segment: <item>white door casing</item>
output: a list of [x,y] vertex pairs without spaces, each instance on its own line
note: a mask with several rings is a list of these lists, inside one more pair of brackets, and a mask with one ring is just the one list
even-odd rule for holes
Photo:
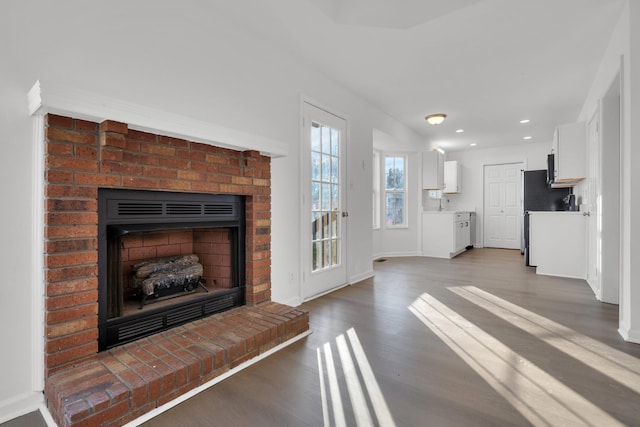
[[346,199],[346,163],[345,159],[346,147],[347,125],[345,120],[324,110],[305,102],[303,106],[303,126],[301,174],[302,192],[301,231],[303,268],[302,293],[303,300],[309,300],[347,284],[346,251],[346,228],[347,224]]
[[600,259],[600,247],[599,228],[601,211],[598,201],[600,197],[600,145],[599,128],[600,124],[599,117],[600,117],[598,108],[588,123],[588,142],[587,151],[588,167],[586,203],[586,211],[582,213],[587,216],[587,281],[598,299],[602,300],[602,292],[600,278],[600,272],[601,268]]
[[524,167],[524,163],[509,163],[511,164],[485,165],[484,174],[484,246],[497,248],[520,249],[521,241],[521,213],[520,209],[521,189],[521,171]]

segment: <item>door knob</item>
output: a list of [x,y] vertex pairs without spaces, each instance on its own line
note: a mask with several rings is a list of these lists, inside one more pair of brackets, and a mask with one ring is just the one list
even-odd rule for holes
[[583,216],[591,217],[590,216],[590,212],[588,211],[584,212],[583,211]]
[[349,216],[348,212],[347,211],[343,211],[341,214],[343,218],[345,218]]

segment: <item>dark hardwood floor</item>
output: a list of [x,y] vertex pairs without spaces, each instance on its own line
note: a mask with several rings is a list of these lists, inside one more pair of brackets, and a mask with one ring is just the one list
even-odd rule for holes
[[525,267],[519,251],[492,249],[473,249],[451,260],[416,257],[391,259],[375,263],[376,277],[342,289],[304,304],[311,314],[312,334],[145,423],[149,426],[279,426],[376,425],[419,426],[630,425],[640,425],[640,345],[626,343],[617,335],[618,307],[597,302],[585,281],[538,276],[533,269]]

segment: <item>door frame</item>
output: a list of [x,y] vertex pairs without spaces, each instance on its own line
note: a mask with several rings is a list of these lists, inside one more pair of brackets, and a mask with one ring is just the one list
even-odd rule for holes
[[349,251],[348,228],[348,218],[342,218],[341,225],[341,237],[344,243],[341,260],[344,265],[344,283],[338,285],[319,293],[307,296],[305,287],[309,280],[310,268],[307,263],[311,258],[309,240],[309,223],[306,219],[310,211],[309,206],[310,200],[305,199],[308,191],[304,187],[310,175],[310,159],[307,155],[310,151],[304,146],[306,142],[305,127],[305,115],[307,106],[314,108],[344,121],[344,136],[341,142],[344,146],[341,159],[344,168],[343,177],[341,177],[342,201],[342,210],[348,213],[348,194],[349,170],[347,166],[348,150],[350,138],[350,129],[348,116],[336,110],[317,100],[305,95],[300,96],[300,122],[299,126],[300,132],[300,151],[299,158],[300,166],[299,171],[300,175],[299,198],[300,202],[299,223],[299,243],[301,250],[300,261],[300,272],[299,289],[300,301],[305,302],[317,298],[349,285],[348,255]]
[[[512,164],[518,164],[522,165],[522,170],[528,170],[527,158],[523,159],[517,159],[507,160],[496,163],[483,163],[482,166],[482,225],[480,228],[478,218],[476,218],[476,228],[481,230],[482,235],[481,237],[482,247],[487,247],[485,244],[486,234],[485,229],[486,211],[486,201],[487,195],[485,192],[485,172],[487,166],[498,166]],[[522,185],[520,177],[520,182],[520,211],[520,219],[521,223],[519,229],[520,233],[522,233],[522,223],[523,219],[522,204],[523,203],[522,196]]]
[[603,96],[598,102],[594,114],[598,114],[599,122],[599,132],[597,157],[599,166],[599,194],[601,198],[598,204],[600,218],[595,236],[589,236],[588,244],[594,244],[594,238],[598,240],[595,243],[600,251],[599,292],[595,295],[601,301],[612,304],[619,304],[623,297],[621,286],[622,273],[621,269],[622,215],[621,203],[622,199],[622,171],[623,167],[622,150],[623,127],[622,80],[622,73],[619,69]]

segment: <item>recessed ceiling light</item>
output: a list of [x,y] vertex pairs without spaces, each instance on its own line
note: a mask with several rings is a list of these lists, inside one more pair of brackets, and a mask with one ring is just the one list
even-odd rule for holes
[[456,133],[462,133],[465,131],[462,129],[458,129],[457,128]]
[[527,140],[529,140],[533,138],[530,136],[526,136],[522,139]]
[[477,146],[477,143],[471,143],[470,146],[473,146],[471,147],[476,146]]
[[521,125],[522,124],[525,124],[530,122],[530,119],[522,119],[524,120],[520,120]]

